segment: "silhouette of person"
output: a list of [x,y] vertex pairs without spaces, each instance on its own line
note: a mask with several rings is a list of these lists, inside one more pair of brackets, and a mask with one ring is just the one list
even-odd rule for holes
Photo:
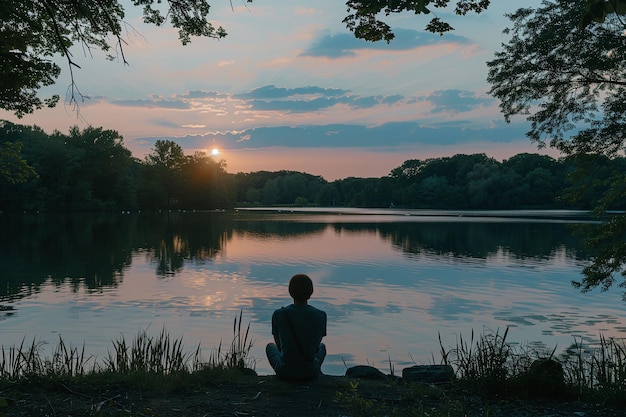
[[266,354],[270,364],[279,378],[290,380],[302,380],[313,379],[321,374],[321,367],[326,355],[326,347],[321,341],[326,334],[327,316],[325,312],[307,303],[313,292],[313,284],[311,278],[304,274],[296,274],[289,281],[289,292],[294,304],[275,310],[272,316],[272,332],[275,343],[269,343],[266,347]]

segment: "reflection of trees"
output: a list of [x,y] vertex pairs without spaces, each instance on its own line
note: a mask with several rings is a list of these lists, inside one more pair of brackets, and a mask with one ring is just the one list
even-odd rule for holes
[[62,215],[46,214],[38,214],[21,216],[3,214],[0,223],[0,262],[3,266],[1,297],[11,297],[17,294],[35,292],[44,281],[50,280],[57,285],[68,281],[75,292],[82,283],[88,290],[96,290],[106,286],[116,286],[131,258],[131,239],[135,226],[132,218],[123,216],[83,214]]
[[204,213],[176,213],[141,215],[139,222],[139,228],[142,232],[141,248],[147,251],[151,260],[157,264],[157,275],[161,276],[178,272],[183,268],[185,262],[194,262],[199,263],[211,260],[224,248],[226,243],[232,236],[233,231],[232,218],[228,213]]
[[243,217],[238,220],[236,226],[238,230],[254,235],[263,237],[264,236],[270,237],[271,236],[292,237],[320,233],[326,229],[327,223],[320,223],[302,222],[294,221],[288,217],[277,217],[271,216],[266,218],[260,217],[255,217],[251,219],[247,219]]
[[[292,238],[321,233],[329,226],[325,221],[310,222],[308,216],[211,212],[178,213],[105,214],[83,214],[61,215],[48,214],[16,215],[0,214],[0,261],[3,273],[0,277],[0,300],[22,297],[39,290],[41,285],[50,280],[56,285],[69,284],[74,292],[83,287],[90,291],[98,291],[105,287],[118,286],[135,253],[144,253],[153,262],[158,276],[177,273],[187,264],[208,262],[215,258],[235,234],[249,234],[260,237],[279,237]],[[575,252],[582,246],[565,223],[452,221],[438,222],[424,222],[336,223],[332,225],[338,232],[375,233],[408,254],[425,252],[463,257],[485,258],[501,251],[518,258],[548,258],[563,247],[569,251],[568,256],[585,256]]]
[[572,234],[571,230],[565,223],[549,222],[519,222],[513,221],[491,222],[480,222],[476,221],[460,222],[414,222],[341,225],[336,227],[346,230],[362,231],[368,229],[379,232],[383,238],[389,239],[392,244],[405,252],[414,254],[425,252],[483,259],[503,251],[516,258],[549,258],[558,250],[566,248],[570,257],[584,256],[578,248],[582,247],[581,240]]
[[139,249],[146,251],[151,261],[156,264],[157,275],[161,276],[175,274],[184,268],[185,263],[192,262],[200,263],[212,260],[226,245],[236,231],[262,236],[296,236],[319,232],[326,228],[325,224],[300,223],[276,219],[270,216],[264,217],[258,217],[221,212],[182,212],[160,214],[156,213],[139,215],[137,229],[140,233],[141,237]]
[[173,214],[108,214],[85,214],[57,215],[51,214],[11,215],[3,214],[0,218],[0,262],[3,266],[3,273],[0,279],[0,298],[19,298],[37,292],[42,284],[50,279],[54,285],[70,284],[73,291],[78,291],[82,285],[89,291],[98,291],[105,287],[116,287],[123,277],[124,269],[130,265],[133,253],[140,251],[146,252],[157,264],[157,275],[163,275],[180,270],[185,262],[202,262],[214,258],[232,235],[232,226],[225,213]]

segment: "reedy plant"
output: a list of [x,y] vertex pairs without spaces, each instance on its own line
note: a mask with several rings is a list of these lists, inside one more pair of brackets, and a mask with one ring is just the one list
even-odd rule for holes
[[[96,371],[97,365],[93,356],[86,356],[84,342],[80,351],[77,347],[67,346],[59,334],[59,341],[53,353],[51,360],[44,360],[47,374],[52,375],[73,377],[74,376],[81,376],[87,373]],[[87,366],[89,362],[93,362],[91,370],[87,370]]]
[[242,331],[242,316],[243,310],[240,310],[239,317],[235,316],[233,327],[233,337],[228,351],[223,353],[221,340],[218,347],[210,353],[208,362],[204,365],[209,368],[220,369],[243,369],[247,368],[254,369],[256,365],[255,359],[249,355],[254,343],[250,338],[250,321],[244,331]]
[[566,382],[577,390],[578,394],[602,396],[606,401],[622,404],[626,403],[626,345],[623,340],[619,341],[614,338],[610,338],[600,335],[600,339],[596,347],[592,347],[584,343],[583,338],[575,339],[573,344],[562,354],[561,360],[564,366]]
[[[84,343],[81,349],[67,345],[59,335],[59,341],[52,353],[51,359],[42,357],[42,352],[45,342],[36,342],[34,338],[30,345],[26,345],[23,338],[20,345],[6,349],[2,346],[2,353],[0,359],[0,377],[9,380],[13,380],[35,376],[67,376],[71,377],[84,375],[90,372],[94,372],[98,369],[93,356],[85,356],[85,348]],[[92,367],[88,370],[88,364],[93,361]]]
[[113,341],[113,349],[107,351],[107,356],[103,362],[97,362],[94,356],[85,355],[85,344],[80,348],[67,345],[61,336],[50,358],[44,358],[42,353],[45,342],[37,342],[34,338],[31,344],[27,344],[25,338],[21,341],[20,345],[6,348],[2,345],[0,355],[0,380],[11,381],[32,377],[73,377],[99,373],[116,373],[120,374],[143,373],[166,375],[185,373],[189,374],[199,370],[216,369],[224,370],[249,368],[254,369],[256,362],[249,354],[254,343],[250,338],[250,322],[244,330],[242,323],[243,311],[234,318],[233,339],[227,352],[222,352],[222,344],[211,353],[208,362],[202,362],[200,343],[192,352],[185,349],[182,338],[173,339],[164,328],[157,336],[149,335],[146,330],[140,330],[130,345],[122,336]]
[[15,346],[8,348],[2,347],[2,355],[0,361],[0,376],[4,379],[13,380],[31,375],[37,375],[42,374],[45,368],[41,359],[40,354],[41,347],[43,343],[33,340],[30,346],[25,345],[25,338],[23,338],[19,346]]
[[173,340],[163,327],[161,332],[157,337],[151,336],[144,330],[140,330],[130,347],[123,336],[113,342],[114,353],[109,351],[105,364],[106,370],[112,372],[128,373],[133,372],[147,372],[165,374],[193,370],[197,368],[200,361],[200,345],[192,352],[185,352],[182,337]]
[[481,380],[504,381],[509,375],[508,365],[514,355],[514,351],[512,347],[506,340],[508,334],[509,328],[507,327],[503,334],[499,334],[499,329],[494,332],[488,330],[475,339],[473,328],[469,340],[464,339],[461,333],[459,336],[456,347],[444,356],[450,357],[456,366],[459,378],[470,380]]

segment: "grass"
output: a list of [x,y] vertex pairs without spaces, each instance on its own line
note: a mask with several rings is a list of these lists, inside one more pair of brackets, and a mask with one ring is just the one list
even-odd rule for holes
[[[254,369],[256,364],[250,353],[253,343],[250,337],[250,324],[243,326],[243,312],[234,318],[232,343],[214,348],[206,361],[201,356],[200,345],[190,349],[185,348],[182,338],[172,338],[164,329],[154,336],[140,330],[132,341],[128,342],[122,337],[114,340],[106,358],[101,363],[85,352],[84,345],[80,347],[69,345],[60,338],[49,357],[43,356],[44,344],[34,341],[7,348],[1,347],[0,364],[0,387],[22,382],[45,381],[63,383],[67,381],[86,381],[93,384],[176,390],[204,386],[221,378],[240,379],[247,369]],[[548,396],[558,399],[578,399],[616,406],[626,406],[626,346],[623,341],[601,336],[599,342],[591,346],[579,338],[560,355],[555,355],[555,350],[540,350],[517,345],[508,341],[509,333],[507,328],[504,332],[485,330],[480,334],[470,333],[469,338],[459,334],[455,346],[445,348],[440,338],[440,364],[453,366],[456,378],[448,387],[492,398],[507,399],[527,399],[537,395]],[[424,405],[428,400],[446,394],[440,389],[417,384],[408,385],[394,375],[396,371],[389,356],[389,380],[378,384],[404,384],[401,401],[412,403],[411,409],[403,408],[402,413],[413,416],[462,416],[467,411],[461,403],[454,401],[441,401],[438,410]],[[364,384],[350,381],[338,390],[335,400],[352,415],[395,415],[388,407],[389,398],[382,400],[363,391]]]
[[234,318],[233,339],[227,351],[222,351],[221,345],[211,352],[207,362],[202,360],[200,345],[191,350],[186,349],[182,338],[172,338],[163,328],[159,335],[151,335],[142,329],[130,343],[122,336],[112,342],[112,346],[103,362],[97,362],[95,357],[86,355],[84,345],[80,348],[70,346],[60,337],[50,357],[43,356],[43,352],[45,343],[33,341],[29,344],[23,339],[20,345],[7,348],[1,346],[0,365],[0,381],[11,382],[32,378],[65,378],[110,375],[142,375],[163,376],[189,374],[196,372],[240,370],[250,367],[254,368],[254,359],[249,355],[253,344],[249,337],[249,326],[242,332],[242,312]]
[[242,311],[240,311],[239,318],[235,317],[233,325],[233,337],[229,349],[223,353],[221,343],[211,354],[208,361],[203,367],[213,369],[254,369],[256,365],[254,358],[248,354],[253,346],[253,342],[250,338],[249,332],[250,328],[250,322],[242,333]]
[[188,371],[197,369],[200,362],[200,344],[194,351],[186,352],[183,343],[183,339],[172,339],[164,328],[159,336],[155,337],[147,334],[145,330],[140,331],[130,346],[122,336],[113,342],[113,353],[109,352],[108,357],[105,362],[104,370],[110,372],[128,373],[139,372],[162,374],[169,374]]
[[450,364],[455,370],[457,382],[465,386],[491,394],[521,397],[542,396],[568,398],[583,398],[597,400],[617,405],[626,405],[626,345],[622,339],[607,338],[601,335],[599,341],[593,345],[584,344],[582,338],[577,340],[560,355],[555,355],[556,348],[551,351],[515,345],[507,341],[509,328],[503,332],[487,330],[476,337],[472,331],[469,339],[459,336],[455,347],[445,349],[439,337],[442,360],[441,364]]
[[566,380],[576,391],[581,396],[592,397],[618,404],[622,406],[626,405],[626,344],[613,338],[600,337],[599,344],[594,347],[584,344],[583,339],[578,339],[563,353],[562,358]]
[[[455,347],[445,348],[439,336],[441,364],[453,366],[456,379],[449,384],[450,390],[482,396],[484,400],[482,415],[492,416],[491,403],[505,401],[524,401],[534,398],[561,400],[577,400],[617,407],[626,407],[626,346],[623,341],[601,336],[600,341],[593,346],[586,345],[579,339],[559,356],[555,356],[556,348],[552,350],[524,347],[508,342],[509,328],[502,332],[485,329],[482,334],[477,335],[472,331],[469,337],[458,336]],[[385,401],[378,401],[356,383],[352,383],[346,389],[337,393],[337,399],[350,414],[356,416],[378,416],[399,415],[421,417],[460,417],[468,415],[467,405],[457,399],[451,398],[439,402],[436,407],[429,406],[427,398],[447,394],[439,388],[418,384],[412,388],[417,398],[409,399],[406,394],[399,401],[413,401],[413,407],[401,409],[400,414],[396,414],[393,407],[385,406]],[[386,384],[392,384],[398,381],[391,378]]]

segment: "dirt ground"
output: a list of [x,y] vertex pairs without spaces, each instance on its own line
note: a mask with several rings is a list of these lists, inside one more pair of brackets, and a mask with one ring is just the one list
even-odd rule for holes
[[48,386],[37,384],[26,387],[6,388],[0,391],[0,417],[25,416],[49,417],[122,416],[215,417],[272,416],[332,417],[345,416],[437,416],[526,417],[626,417],[626,411],[577,402],[529,401],[506,401],[488,400],[442,388],[421,389],[403,384],[350,379],[345,377],[324,376],[313,382],[303,383],[288,383],[271,376],[246,376],[230,382],[215,383],[197,389],[180,392],[166,392],[151,390],[131,390],[78,385],[52,384]]

